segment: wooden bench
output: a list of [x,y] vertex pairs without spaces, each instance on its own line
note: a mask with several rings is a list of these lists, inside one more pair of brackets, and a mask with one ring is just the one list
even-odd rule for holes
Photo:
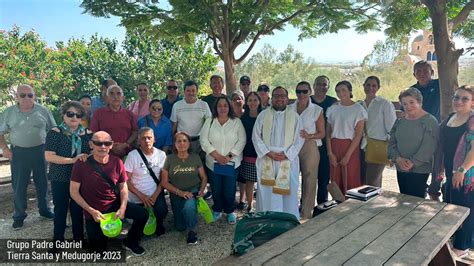
[[287,232],[240,257],[231,256],[216,262],[215,265],[300,265],[304,264],[313,265],[429,265],[455,265],[447,242],[469,214],[469,208],[433,201],[392,192],[385,191],[381,195],[366,202],[350,199],[330,210]]

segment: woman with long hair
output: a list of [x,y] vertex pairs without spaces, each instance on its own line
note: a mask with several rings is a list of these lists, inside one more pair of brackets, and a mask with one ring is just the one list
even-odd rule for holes
[[330,171],[331,180],[337,184],[341,190],[343,194],[349,189],[357,187],[361,185],[360,168],[360,144],[363,133],[364,124],[367,119],[367,113],[361,105],[352,100],[352,86],[350,82],[346,81],[342,81],[336,84],[335,90],[340,101],[330,107],[327,112],[327,127],[326,136],[328,156],[331,164]]
[[299,134],[305,141],[303,146],[299,154],[300,169],[302,178],[301,191],[301,219],[308,219],[312,218],[312,214],[315,204],[316,193],[318,176],[317,176],[320,157],[318,146],[321,146],[321,141],[325,136],[325,122],[323,116],[323,109],[310,101],[311,89],[310,83],[306,81],[302,81],[297,84],[296,89],[297,100],[292,104],[288,106],[299,114],[303,124],[303,128]]
[[365,184],[380,187],[382,186],[382,174],[386,164],[367,162],[365,156],[365,151],[367,143],[370,139],[378,141],[386,141],[388,144],[389,134],[391,129],[396,119],[396,115],[394,106],[391,102],[384,98],[376,95],[376,94],[380,88],[380,79],[375,76],[368,76],[363,85],[366,98],[360,101],[359,102],[368,113],[368,118],[365,124],[364,135],[361,147],[362,147],[361,154],[362,182]]
[[[214,220],[219,220],[222,216],[223,211],[227,216],[227,220],[229,224],[236,224],[236,217],[234,211],[235,207],[234,205],[236,190],[236,186],[237,170],[241,163],[242,159],[242,154],[246,141],[245,130],[240,120],[235,116],[229,100],[226,96],[221,96],[216,99],[213,108],[213,117],[206,120],[200,132],[200,140],[203,151],[206,153],[206,165],[209,170],[210,183],[213,195],[213,210]],[[225,171],[218,171],[220,169]]]
[[241,116],[241,121],[244,127],[246,135],[246,143],[243,152],[243,157],[239,173],[239,175],[245,182],[245,197],[247,201],[247,212],[251,212],[253,205],[253,199],[255,182],[257,182],[257,176],[256,165],[257,155],[255,148],[253,144],[252,137],[253,128],[255,124],[257,117],[262,110],[261,100],[257,92],[250,92],[247,96],[246,101],[244,107],[245,111],[242,117]]
[[197,232],[196,234],[198,216],[195,196],[202,197],[207,184],[207,177],[199,155],[190,152],[190,147],[191,143],[189,135],[183,132],[177,132],[174,137],[173,153],[167,156],[165,163],[161,172],[161,185],[170,192],[170,202],[174,217],[174,224],[178,231],[187,231],[187,245],[194,245],[198,243]]
[[446,178],[444,197],[445,202],[463,206],[470,208],[470,214],[461,227],[454,235],[453,250],[456,255],[461,258],[468,256],[469,249],[473,247],[471,237],[473,232],[474,222],[474,168],[474,152],[472,148],[474,145],[474,113],[471,108],[474,108],[474,91],[472,87],[468,86],[463,86],[457,89],[452,99],[453,111],[440,125],[440,134],[437,152],[435,155],[435,172],[433,176],[443,179],[443,167]]

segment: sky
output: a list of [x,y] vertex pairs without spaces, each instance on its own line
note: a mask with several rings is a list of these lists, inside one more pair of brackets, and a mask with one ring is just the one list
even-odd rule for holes
[[[119,26],[120,21],[118,17],[108,18],[97,18],[87,14],[82,14],[83,10],[80,6],[81,0],[0,0],[0,30],[9,30],[15,25],[19,26],[23,32],[33,29],[47,42],[49,46],[54,47],[56,41],[66,41],[72,37],[77,38],[83,37],[87,39],[95,33],[102,37],[115,38],[121,43],[124,39],[126,31],[124,27]],[[315,38],[298,41],[298,30],[289,26],[273,35],[265,36],[258,41],[248,58],[262,49],[265,44],[269,44],[279,52],[283,51],[290,43],[298,51],[303,53],[306,58],[311,57],[319,63],[360,63],[366,55],[370,53],[376,41],[385,39],[383,32],[372,32],[365,34],[359,34],[352,30],[344,30],[334,34],[326,34]],[[246,44],[236,51],[236,57],[245,51]],[[464,47],[467,45],[461,40],[456,40],[457,46]]]

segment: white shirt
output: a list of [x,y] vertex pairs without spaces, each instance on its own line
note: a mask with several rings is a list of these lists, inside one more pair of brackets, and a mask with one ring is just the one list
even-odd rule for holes
[[173,107],[171,115],[170,120],[177,123],[177,131],[181,131],[186,133],[192,137],[198,136],[202,126],[207,118],[211,117],[211,112],[207,103],[199,99],[195,102],[189,105],[184,99],[175,103]]
[[349,106],[345,106],[339,103],[335,103],[335,104],[328,108],[326,115],[327,115],[327,122],[332,126],[332,131],[331,138],[344,139],[353,139],[355,134],[355,128],[357,123],[362,120],[367,120],[368,116],[366,111],[362,105],[355,103]]
[[231,152],[233,155],[232,160],[235,164],[235,168],[239,167],[243,157],[242,153],[246,143],[246,136],[245,129],[240,119],[238,118],[230,119],[222,125],[218,122],[217,118],[211,118],[206,120],[200,132],[200,143],[202,148],[206,153],[206,166],[213,171],[215,159],[209,154],[216,150],[220,155],[226,156]]
[[[300,116],[302,123],[303,128],[307,131],[308,134],[313,134],[317,133],[316,124],[316,122],[320,116],[323,111],[323,109],[319,106],[313,103],[309,100],[308,106],[307,107],[300,115]],[[293,110],[293,111],[297,112],[297,108],[298,100],[297,100],[292,104],[291,104],[287,106]],[[321,147],[322,143],[321,139],[314,139],[311,141],[316,141],[317,145]]]
[[[132,177],[130,179],[134,187],[145,195],[150,196],[156,191],[157,187],[155,182],[149,173],[146,166],[137,150],[132,150],[128,155],[124,164],[126,171],[132,173]],[[160,172],[164,165],[166,157],[166,154],[162,151],[154,147],[153,148],[153,155],[145,155],[146,159],[147,159],[150,166],[158,179],[160,178]],[[128,201],[135,203],[142,203],[138,197],[134,193],[128,193],[129,197]]]
[[[365,128],[367,132],[367,136],[374,139],[381,140],[388,140],[390,135],[389,134],[392,127],[396,120],[396,115],[394,106],[391,102],[384,98],[377,96],[370,102],[368,108],[364,99],[358,102],[367,110],[368,114],[368,118],[365,124]],[[361,148],[364,148],[366,145],[366,138],[365,133],[363,140],[361,144]]]

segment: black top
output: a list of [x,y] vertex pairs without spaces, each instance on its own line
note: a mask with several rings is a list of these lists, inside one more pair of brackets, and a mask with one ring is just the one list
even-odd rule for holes
[[411,86],[417,88],[421,93],[423,97],[423,109],[434,116],[439,122],[440,120],[440,95],[439,80],[437,79],[433,79],[426,85],[428,86],[422,86],[418,83],[417,83]]
[[331,96],[326,95],[326,97],[321,103],[317,103],[314,99],[313,97],[310,97],[312,103],[316,104],[322,108],[323,108],[324,119],[326,120],[326,115],[325,115],[328,108],[338,101],[337,99]]
[[253,129],[257,118],[256,117],[254,118],[250,117],[248,113],[247,112],[242,115],[241,120],[242,124],[243,124],[246,134],[246,144],[243,151],[243,156],[256,158],[257,156],[254,145],[253,146],[252,135]]
[[[72,156],[71,153],[72,144],[71,141],[71,137],[63,133],[60,133],[53,130],[50,130],[47,135],[45,143],[45,150],[55,152],[59,156],[71,158],[77,155]],[[51,181],[64,182],[70,182],[70,177],[72,172],[73,164],[60,164],[50,163],[48,177]],[[81,153],[90,153],[90,148],[88,142],[92,137],[92,133],[81,136],[82,142],[81,149]]]
[[200,99],[202,100],[208,104],[209,108],[211,111],[212,114],[213,107],[218,97],[215,96],[211,94],[206,96],[205,96]]
[[[444,163],[446,177],[452,178],[453,173],[453,161],[456,150],[461,137],[466,132],[467,128],[467,122],[462,125],[457,127],[448,127],[445,122],[440,125],[440,142],[443,143],[443,150],[444,158],[443,165]],[[448,118],[446,121],[450,120]],[[450,117],[453,115],[449,116]]]

